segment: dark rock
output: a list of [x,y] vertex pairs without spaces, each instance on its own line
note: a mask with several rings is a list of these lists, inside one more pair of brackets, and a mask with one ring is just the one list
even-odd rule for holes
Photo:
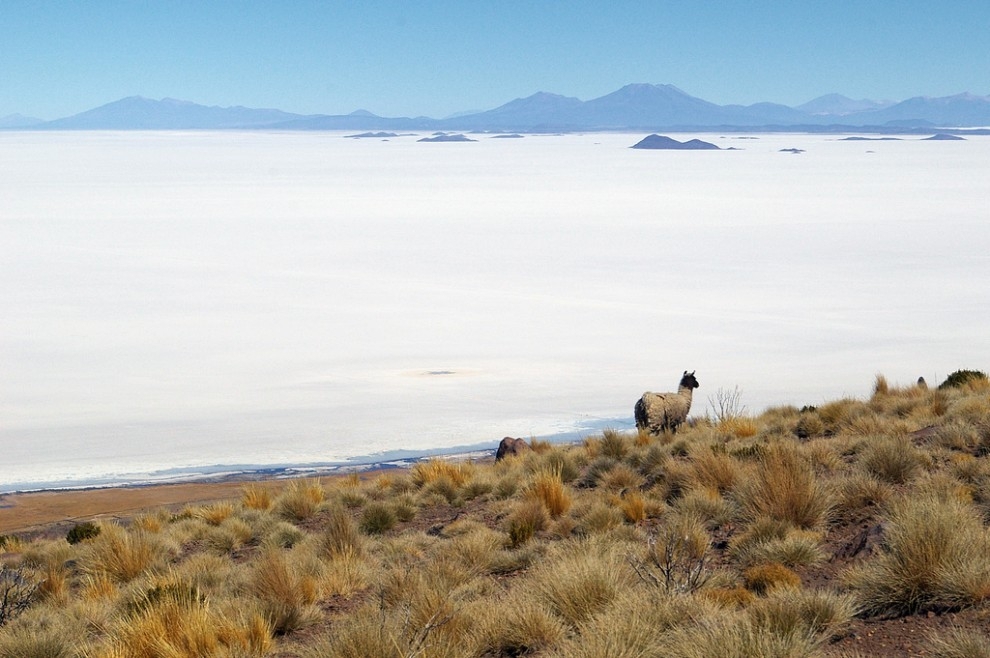
[[670,150],[721,150],[718,146],[697,139],[693,139],[686,142],[681,142],[666,136],[651,134],[643,139],[639,142],[631,147],[635,149]]
[[501,441],[496,452],[496,461],[499,461],[510,455],[518,455],[531,449],[529,445],[525,440],[520,438],[504,437]]
[[433,137],[419,139],[418,142],[474,142],[478,140],[471,139],[462,134],[439,134]]

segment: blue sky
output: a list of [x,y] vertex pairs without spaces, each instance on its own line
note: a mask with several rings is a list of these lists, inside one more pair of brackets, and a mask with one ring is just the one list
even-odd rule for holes
[[491,108],[541,90],[588,100],[632,82],[671,83],[691,94],[720,104],[768,101],[796,105],[833,91],[855,98],[902,100],[917,95],[943,96],[965,91],[990,95],[990,3],[985,0],[943,2],[842,0],[593,2],[549,0],[366,2],[175,0],[169,2],[0,0],[0,117],[15,112],[46,119],[70,115],[130,95],[179,98],[205,104],[274,107],[300,113],[346,113],[361,108],[386,116],[443,116],[460,111]]

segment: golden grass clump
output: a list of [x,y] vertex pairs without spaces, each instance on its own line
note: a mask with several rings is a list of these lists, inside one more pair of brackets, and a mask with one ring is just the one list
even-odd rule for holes
[[757,594],[764,595],[772,591],[782,588],[797,589],[801,584],[801,579],[795,572],[779,563],[768,563],[756,565],[747,569],[743,573],[744,584],[746,588]]
[[737,439],[749,438],[757,435],[759,431],[759,425],[751,418],[743,416],[737,416],[723,419],[717,423],[716,428],[720,433],[732,436]]
[[893,484],[904,484],[917,475],[921,469],[923,464],[922,456],[907,438],[874,436],[869,438],[861,451],[859,462],[868,473],[886,482]]
[[808,591],[789,588],[779,588],[773,590],[767,597],[756,601],[747,610],[747,614],[757,628],[767,630],[778,636],[799,635],[803,634],[828,638],[836,636],[841,630],[859,611],[852,596],[822,590],[818,591]]
[[397,518],[392,508],[389,504],[377,501],[372,501],[362,510],[360,524],[361,530],[370,535],[382,534],[392,529],[397,522]]
[[114,524],[103,524],[99,535],[87,544],[81,556],[81,565],[84,572],[92,574],[105,574],[118,583],[129,582],[151,569],[161,566],[167,556],[167,550],[155,535],[139,530],[129,531]]
[[548,521],[546,506],[540,501],[532,499],[518,504],[513,511],[507,518],[504,525],[509,537],[510,545],[515,548],[524,544],[533,538],[536,533],[546,528]]
[[260,609],[274,633],[281,635],[300,629],[315,622],[319,616],[319,611],[314,605],[319,593],[319,580],[317,576],[309,572],[296,553],[277,551],[268,551],[259,557],[254,565],[249,585],[251,593],[260,601]]
[[646,519],[647,513],[646,501],[640,492],[636,491],[632,491],[618,498],[618,506],[629,523],[638,523]]
[[234,511],[234,504],[228,500],[215,503],[190,510],[190,514],[195,517],[201,519],[210,525],[214,526],[218,526],[233,515]]
[[292,521],[302,521],[314,516],[326,498],[326,493],[319,479],[301,479],[290,482],[274,501],[274,509],[278,515]]
[[725,493],[734,488],[742,473],[741,463],[723,450],[716,450],[710,446],[692,453],[691,463],[693,470],[693,479],[696,484],[702,487],[714,489],[720,493]]
[[926,643],[928,649],[935,658],[985,658],[990,655],[990,638],[983,632],[953,628],[944,633],[930,633]]
[[630,570],[616,552],[587,541],[566,543],[553,557],[540,563],[533,571],[531,585],[540,601],[567,623],[574,626],[602,610],[633,582]]
[[95,656],[111,658],[225,658],[232,655],[245,656],[264,656],[271,648],[271,629],[259,615],[249,613],[242,616],[228,616],[213,608],[195,589],[178,582],[157,584],[132,605],[131,611],[111,628],[109,643]]
[[857,596],[864,611],[876,614],[900,614],[935,608],[952,609],[979,603],[990,598],[990,538],[981,518],[973,507],[958,500],[930,495],[918,495],[893,501],[888,512],[883,553],[872,560],[849,570],[845,576],[845,582]]
[[255,484],[250,484],[241,489],[241,502],[244,507],[251,509],[262,511],[268,511],[272,509],[275,500],[270,487],[262,486]]
[[515,590],[498,600],[479,617],[479,627],[477,631],[479,648],[484,656],[489,654],[511,656],[532,655],[554,646],[564,639],[566,632],[566,626],[547,606],[537,601],[535,596]]
[[771,445],[760,456],[759,465],[754,474],[737,488],[734,493],[746,517],[752,519],[767,517],[785,521],[799,528],[813,529],[823,525],[827,521],[834,504],[830,491],[816,475],[812,467],[800,454],[794,446],[784,443]]
[[332,505],[323,524],[320,539],[320,546],[322,553],[331,559],[351,555],[357,555],[361,553],[363,544],[357,525],[344,508],[339,505]]
[[542,503],[552,518],[558,518],[570,509],[572,502],[572,498],[561,478],[560,472],[556,470],[546,470],[535,474],[532,480],[530,488],[530,496]]
[[420,462],[414,465],[411,470],[411,481],[420,488],[443,479],[447,480],[456,487],[460,487],[466,484],[471,478],[473,474],[473,466],[466,462],[457,462],[433,458],[425,462]]

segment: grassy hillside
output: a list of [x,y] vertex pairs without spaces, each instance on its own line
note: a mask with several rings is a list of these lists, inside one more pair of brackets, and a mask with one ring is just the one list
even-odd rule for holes
[[740,413],[737,393],[722,398],[717,418],[700,419],[671,436],[625,435],[609,430],[576,446],[534,445],[533,451],[496,464],[432,461],[385,475],[296,481],[281,489],[251,484],[234,500],[172,512],[153,511],[124,522],[78,526],[68,539],[6,537],[0,559],[0,657],[152,658],[281,656],[320,657],[718,657],[904,655],[987,656],[990,588],[990,385],[984,377],[962,378],[943,388],[892,387],[880,376],[869,400],[842,399],[814,408],[774,408],[756,417]]

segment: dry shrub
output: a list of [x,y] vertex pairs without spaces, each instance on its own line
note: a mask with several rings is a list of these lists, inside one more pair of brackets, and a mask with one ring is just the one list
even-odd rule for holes
[[864,610],[870,613],[908,613],[928,609],[953,609],[990,599],[990,539],[980,517],[972,506],[953,499],[929,495],[917,495],[893,502],[887,517],[883,553],[866,563],[851,569],[845,576],[846,583],[857,595]]
[[191,510],[190,512],[193,517],[201,519],[210,525],[217,526],[229,518],[234,512],[234,507],[232,503],[228,501],[223,501]]
[[441,545],[435,559],[448,561],[465,570],[474,576],[481,575],[490,571],[496,560],[496,555],[501,549],[504,544],[504,534],[491,530],[483,525],[479,525],[455,536],[449,541]]
[[312,517],[319,509],[326,497],[326,493],[319,479],[308,479],[306,480],[293,480],[281,493],[274,502],[274,507],[277,514],[292,521],[301,521]]
[[890,484],[881,481],[868,473],[856,472],[840,478],[834,481],[834,489],[837,493],[837,510],[846,513],[856,512],[865,508],[882,506],[893,496],[894,490]]
[[737,586],[735,587],[730,587],[708,588],[700,590],[697,595],[721,608],[728,608],[732,609],[743,608],[751,604],[756,598],[750,591],[742,587]]
[[833,637],[858,613],[853,597],[825,591],[807,591],[786,588],[774,590],[767,598],[757,600],[746,610],[755,627],[767,630],[778,636],[797,635],[809,635]]
[[932,633],[927,640],[927,646],[933,658],[987,658],[990,654],[990,640],[984,632],[953,628],[943,634],[939,633]]
[[708,564],[711,539],[701,518],[680,514],[671,516],[648,541],[645,553],[639,556],[633,555],[628,557],[629,563],[640,580],[647,585],[658,589],[665,594],[690,593],[702,588],[712,575]]
[[263,511],[271,510],[274,504],[274,499],[270,488],[261,486],[256,484],[250,484],[241,489],[241,503],[245,508]]
[[566,628],[560,619],[544,604],[538,601],[535,596],[518,588],[486,608],[485,614],[479,616],[478,641],[482,655],[512,656],[531,655],[550,648],[559,643],[566,636]]
[[735,487],[741,472],[740,464],[731,456],[721,450],[717,451],[710,447],[700,450],[692,456],[691,464],[693,469],[694,481],[698,486],[714,489],[723,494]]
[[911,480],[920,471],[922,464],[922,458],[918,451],[907,438],[883,437],[874,437],[869,438],[860,454],[859,463],[867,472],[884,481],[893,484],[903,484]]
[[816,476],[810,464],[803,459],[795,447],[789,444],[774,444],[766,449],[760,457],[760,463],[751,478],[741,484],[734,492],[742,510],[748,519],[767,517],[785,521],[799,528],[815,528],[825,523],[832,509],[833,501],[828,489]]
[[269,548],[292,548],[306,537],[306,533],[301,530],[296,526],[286,521],[278,521],[268,528],[262,544]]
[[759,519],[742,533],[733,539],[730,549],[731,554],[742,566],[748,566],[769,563],[779,563],[789,567],[808,566],[822,562],[827,556],[820,546],[820,536],[814,532],[795,529],[785,522],[768,519]]
[[706,524],[713,528],[723,526],[734,518],[737,512],[736,508],[733,503],[719,495],[716,490],[706,489],[692,489],[681,498],[674,502],[673,508],[680,514],[693,516],[704,520]]
[[532,572],[532,589],[542,604],[546,605],[567,623],[576,625],[603,609],[622,591],[631,585],[632,578],[627,566],[609,547],[583,541],[578,541],[564,546],[556,555],[541,562]]
[[99,536],[90,542],[81,556],[81,563],[83,571],[90,574],[106,574],[119,584],[129,582],[150,569],[160,566],[166,557],[166,551],[162,543],[157,540],[155,536],[140,530],[128,531],[116,525],[104,525]]
[[410,476],[413,483],[421,488],[444,478],[457,487],[461,487],[471,479],[473,472],[473,467],[468,462],[456,462],[432,458],[425,462],[419,462],[412,467]]
[[244,656],[263,656],[271,649],[271,628],[258,614],[243,613],[227,614],[211,606],[196,588],[173,578],[165,578],[153,582],[151,587],[130,602],[127,614],[110,631],[107,651],[96,655],[117,658],[219,658],[233,655]]
[[335,558],[353,554],[360,554],[362,547],[362,542],[357,525],[343,507],[339,505],[332,505],[328,511],[327,517],[323,525],[323,530],[320,540],[320,547],[323,554],[331,558]]
[[985,430],[990,424],[990,397],[983,395],[969,395],[949,404],[946,414],[946,420],[965,423]]
[[718,422],[716,429],[721,433],[738,439],[754,437],[759,431],[759,427],[755,421],[751,418],[743,416],[724,419]]
[[234,563],[229,557],[207,553],[197,553],[192,555],[175,567],[172,576],[196,588],[207,596],[222,596],[230,592],[239,590],[243,584],[246,571],[235,567]]
[[148,513],[139,515],[134,518],[131,523],[131,528],[142,530],[151,533],[157,533],[162,531],[167,522],[167,516],[161,512],[156,513]]
[[76,650],[77,646],[76,639],[63,629],[59,628],[51,629],[39,629],[28,627],[17,627],[0,634],[0,658],[74,658],[78,655]]
[[575,635],[557,646],[555,650],[548,655],[552,658],[644,658],[663,655],[657,652],[657,646],[663,635],[669,628],[688,619],[690,614],[680,602],[657,601],[640,590],[626,591],[603,610],[580,624]]
[[397,520],[396,516],[390,505],[382,502],[375,501],[368,504],[361,513],[360,527],[363,532],[370,535],[379,535],[384,533],[391,529],[395,524]]
[[619,510],[601,500],[593,499],[590,503],[586,502],[575,514],[578,518],[578,525],[576,529],[579,534],[588,535],[611,532],[623,524],[623,516]]
[[204,537],[206,545],[211,549],[220,553],[230,553],[254,541],[254,534],[252,529],[245,521],[235,518],[228,518],[217,527],[213,528]]
[[249,584],[250,591],[259,600],[262,613],[276,634],[286,634],[316,622],[320,611],[314,605],[319,593],[318,578],[308,571],[296,554],[282,551],[269,551],[262,554],[254,563]]
[[643,521],[646,517],[646,502],[642,495],[637,491],[633,491],[618,499],[618,505],[628,522],[633,523],[637,523]]
[[842,460],[838,452],[834,441],[827,439],[814,439],[803,444],[803,451],[817,473],[832,473],[838,470],[842,465]]
[[605,456],[617,460],[621,460],[629,453],[629,444],[626,438],[616,430],[612,429],[606,429],[603,433],[599,448],[600,453]]
[[411,619],[407,608],[386,609],[379,603],[364,606],[334,625],[333,632],[307,644],[299,655],[303,658],[391,658],[421,656],[433,658],[452,658],[469,655],[464,649],[466,637],[462,636],[459,644],[443,634],[447,627],[456,625],[453,614],[448,615],[444,611],[420,624]]
[[779,563],[767,563],[754,566],[747,569],[743,572],[744,583],[746,588],[758,594],[762,595],[781,588],[788,588],[795,589],[800,587],[801,583],[800,577],[792,570]]
[[510,544],[514,549],[528,542],[538,532],[545,529],[548,521],[546,507],[539,500],[530,500],[519,503],[505,521],[505,529],[509,536]]
[[744,611],[736,614],[723,614],[717,617],[709,616],[698,623],[681,625],[662,637],[652,656],[676,656],[680,658],[819,658],[822,654],[821,650],[822,640],[806,633],[778,634],[768,629],[759,627],[748,618]]
[[804,439],[821,436],[826,430],[826,426],[820,415],[816,412],[803,412],[794,427],[793,432],[798,438]]
[[865,403],[851,398],[844,398],[818,407],[816,411],[824,426],[824,433],[834,434],[845,428],[863,414],[871,412]]
[[526,470],[531,473],[538,473],[544,471],[558,472],[562,481],[566,483],[574,482],[582,473],[572,450],[556,448],[548,452],[535,455],[527,460],[525,466]]
[[619,463],[602,473],[598,479],[598,486],[609,491],[620,491],[626,489],[630,489],[637,488],[643,484],[643,478],[637,470],[625,463]]
[[542,471],[536,474],[533,478],[529,492],[530,497],[542,503],[552,518],[557,518],[570,509],[572,503],[572,499],[563,482],[559,471]]
[[[65,564],[48,563],[42,571],[37,594],[52,605],[59,606],[65,605],[68,600],[71,584],[70,579],[71,575],[70,571]],[[0,603],[0,609],[4,608],[8,598],[4,581],[0,577],[0,591],[2,595]],[[0,621],[2,621],[3,615],[0,615]]]

